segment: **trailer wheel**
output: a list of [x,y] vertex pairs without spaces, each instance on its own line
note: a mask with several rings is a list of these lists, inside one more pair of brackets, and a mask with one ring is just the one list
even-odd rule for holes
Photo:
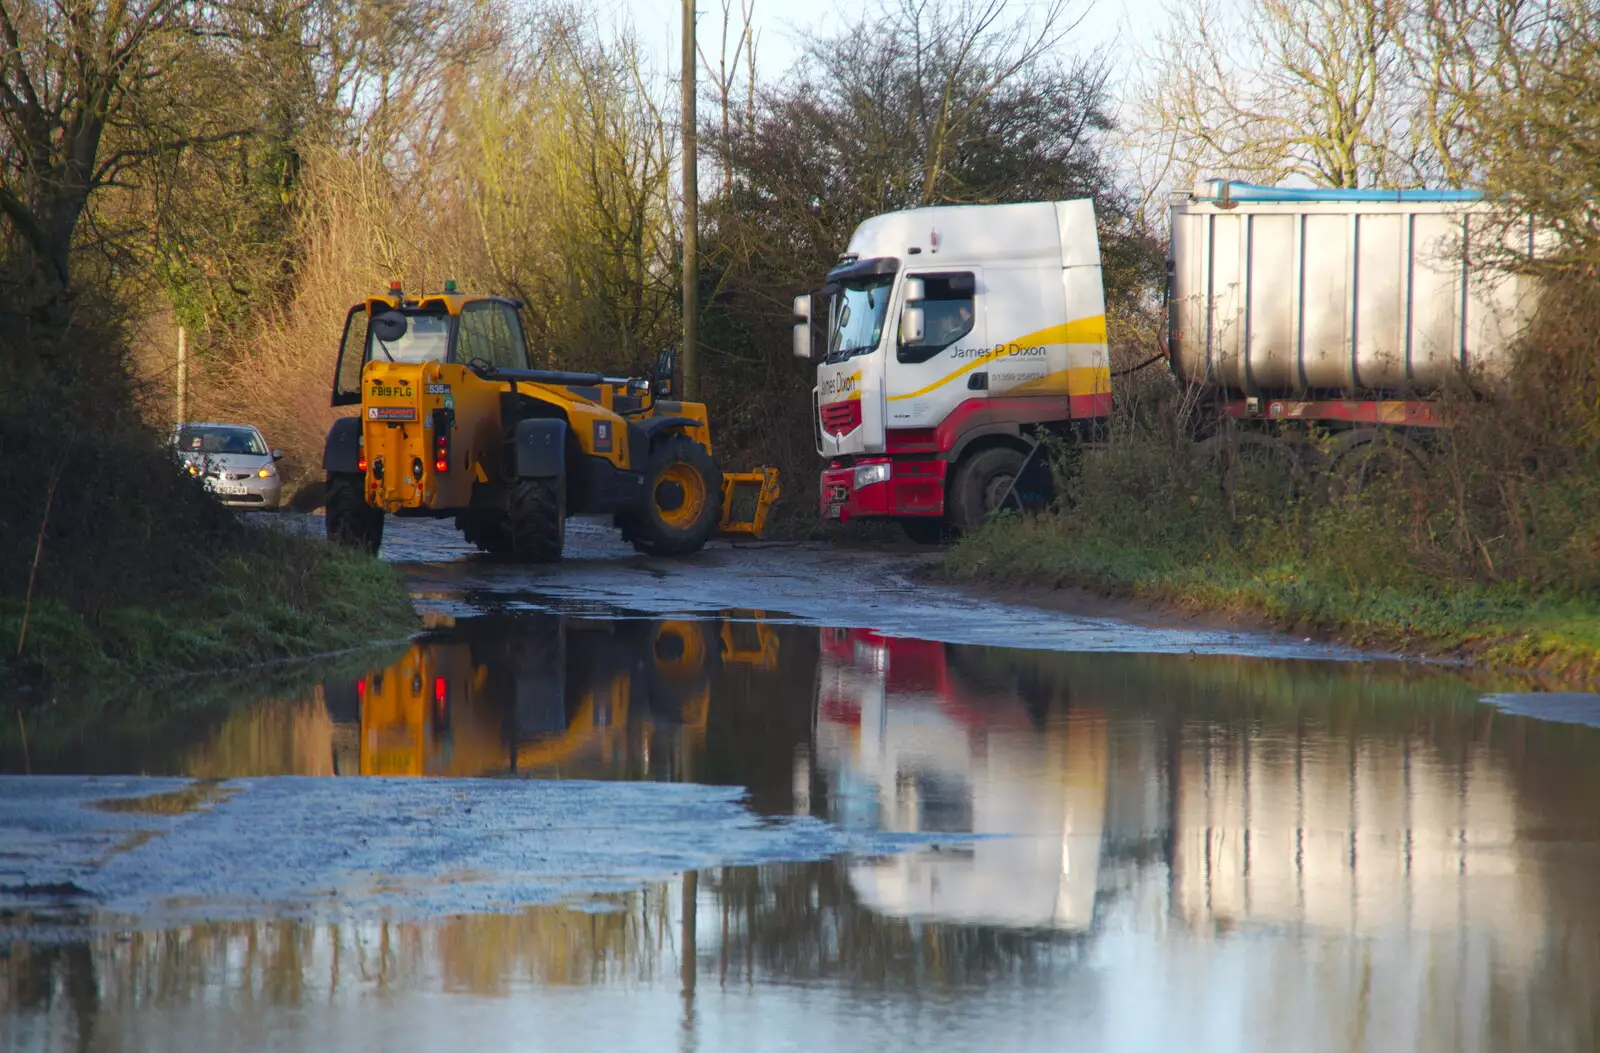
[[509,500],[509,528],[511,555],[517,559],[530,562],[557,562],[563,554],[566,511],[564,477],[519,479],[512,489]]
[[326,537],[332,542],[376,554],[381,544],[384,524],[384,511],[368,504],[365,495],[365,479],[361,474],[329,472],[327,476],[325,512]]
[[1251,494],[1260,495],[1272,500],[1293,498],[1299,495],[1305,484],[1304,472],[1295,448],[1280,438],[1257,431],[1245,431],[1227,424],[1222,430],[1199,442],[1193,451],[1200,461],[1211,465],[1216,472],[1225,498],[1231,504],[1241,495]]
[[642,507],[617,516],[618,525],[637,551],[652,555],[679,556],[697,552],[714,533],[721,515],[722,474],[709,453],[686,435],[672,435],[652,449],[646,471],[646,492]]
[[1026,454],[1009,447],[997,446],[981,450],[964,458],[956,469],[949,491],[949,519],[951,527],[963,533],[971,532],[982,526],[1007,496],[1026,459]]
[[1401,484],[1415,478],[1425,470],[1422,451],[1417,443],[1404,434],[1391,429],[1362,428],[1343,433],[1335,438],[1331,452],[1331,473],[1330,484],[1332,495],[1338,496],[1362,492],[1373,485],[1386,481]]

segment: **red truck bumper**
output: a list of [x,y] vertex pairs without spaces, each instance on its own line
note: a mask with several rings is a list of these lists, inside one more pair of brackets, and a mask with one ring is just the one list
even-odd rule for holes
[[854,518],[913,516],[934,517],[943,516],[947,462],[933,458],[911,459],[863,458],[850,467],[831,467],[821,472],[820,513],[823,518],[846,522]]

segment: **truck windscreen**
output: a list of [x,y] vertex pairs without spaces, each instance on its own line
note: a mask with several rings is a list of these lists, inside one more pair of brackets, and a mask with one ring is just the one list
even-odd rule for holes
[[878,347],[887,313],[893,276],[889,275],[881,278],[840,287],[832,298],[827,361],[835,362],[860,354],[869,353]]

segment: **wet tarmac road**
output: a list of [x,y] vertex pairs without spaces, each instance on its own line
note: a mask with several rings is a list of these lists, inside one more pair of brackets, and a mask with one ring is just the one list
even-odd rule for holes
[[[918,554],[777,549],[714,552],[680,567],[630,556],[600,532],[578,532],[578,560],[549,572],[456,559],[448,538],[419,529],[391,535],[438,628],[410,645],[281,676],[195,686],[165,720],[147,690],[77,715],[68,704],[35,720],[26,765],[49,778],[0,778],[0,1050],[591,1048],[621,1049],[1590,1050],[1600,1047],[1600,729],[1589,725],[1593,696],[1514,694],[1515,685],[1460,669],[1310,656],[1294,641],[1078,620],[974,599],[945,606],[913,580]],[[995,623],[1022,622],[1033,650],[992,646]],[[16,737],[0,737],[0,772],[23,768]]]
[[716,543],[687,561],[637,556],[612,529],[587,522],[569,522],[566,559],[554,566],[514,566],[482,558],[444,521],[408,521],[388,533],[382,555],[407,568],[421,610],[450,616],[517,609],[612,617],[618,609],[656,615],[707,615],[731,608],[759,609],[768,620],[823,626],[870,627],[887,634],[950,642],[1028,648],[1156,653],[1226,653],[1268,657],[1366,658],[1355,651],[1278,634],[1205,628],[1155,618],[1140,622],[1051,611],[971,594],[921,580],[941,560],[938,552],[903,546],[841,548],[822,543],[782,544]]

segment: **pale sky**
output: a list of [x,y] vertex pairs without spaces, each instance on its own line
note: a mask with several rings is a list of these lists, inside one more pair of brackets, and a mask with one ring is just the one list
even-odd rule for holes
[[[834,32],[875,0],[755,0],[754,21],[759,34],[757,64],[761,80],[775,81],[793,66],[810,36]],[[1161,19],[1164,0],[1100,0],[1088,7],[1082,22],[1065,47],[1068,53],[1092,54],[1117,46],[1131,61],[1113,63],[1113,78],[1125,77],[1134,68],[1135,50],[1119,42],[1133,39]],[[680,47],[681,6],[671,0],[602,0],[597,10],[603,22],[630,21],[658,75],[676,77]],[[703,48],[714,60],[721,31],[721,0],[697,0],[700,15],[698,25]],[[1018,12],[1038,5],[1039,0],[1012,0],[1012,8]]]

